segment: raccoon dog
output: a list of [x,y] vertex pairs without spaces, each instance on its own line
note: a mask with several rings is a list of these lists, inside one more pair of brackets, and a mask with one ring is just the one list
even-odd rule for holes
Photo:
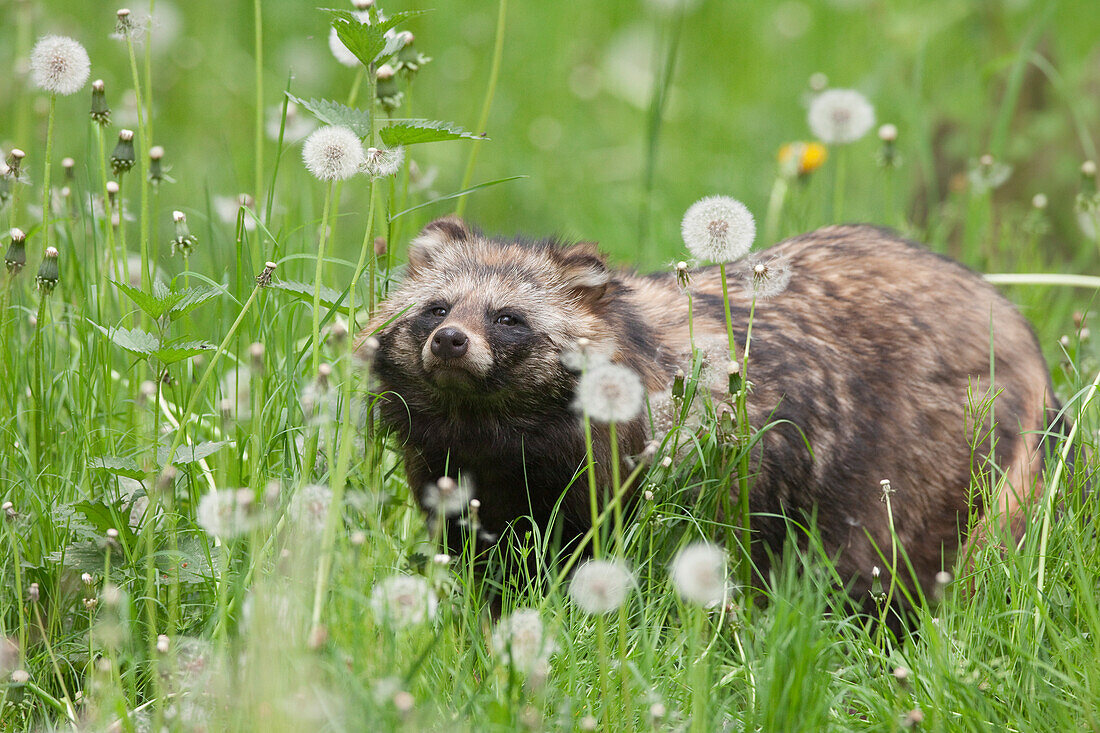
[[[731,308],[738,354],[743,347],[753,295],[736,284],[774,276],[783,291],[754,305],[749,364],[748,415],[754,429],[771,422],[752,457],[753,561],[762,572],[789,532],[784,516],[803,521],[813,514],[826,549],[856,598],[867,599],[872,570],[892,545],[880,481],[890,480],[895,529],[920,584],[928,591],[937,572],[951,565],[971,511],[971,477],[988,470],[989,437],[971,451],[974,417],[967,412],[968,390],[986,393],[991,372],[995,375],[995,506],[974,507],[984,517],[1018,517],[1020,507],[1036,495],[1042,460],[1042,438],[1054,400],[1049,374],[1033,333],[1012,304],[974,273],[886,230],[850,225],[828,227],[780,243],[750,260],[729,264]],[[486,237],[454,217],[431,222],[411,244],[405,278],[360,337],[371,336],[372,371],[382,390],[382,420],[403,442],[408,481],[422,503],[431,484],[444,475],[473,482],[483,531],[498,537],[515,519],[526,516],[546,528],[558,503],[564,541],[578,538],[590,525],[582,418],[573,406],[578,376],[560,358],[588,340],[586,348],[638,373],[654,406],[667,394],[677,368],[691,369],[688,300],[672,272],[645,275],[609,268],[592,245]],[[690,273],[696,345],[727,344],[719,271],[711,266]],[[617,428],[621,456],[639,455],[652,435],[651,409]],[[606,488],[610,477],[608,431],[594,427],[597,478]],[[724,382],[727,355],[718,364]]]

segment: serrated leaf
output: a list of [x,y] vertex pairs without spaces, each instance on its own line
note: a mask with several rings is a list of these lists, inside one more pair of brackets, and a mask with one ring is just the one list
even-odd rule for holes
[[213,288],[190,288],[178,292],[179,297],[175,303],[169,308],[169,316],[171,320],[175,320],[184,315],[205,302],[219,295],[220,291]]
[[347,127],[360,137],[365,137],[371,133],[371,113],[367,110],[352,108],[332,100],[311,98],[308,101],[287,93],[288,98],[309,111],[321,121],[327,124]]
[[73,510],[85,517],[99,533],[106,537],[108,529],[116,529],[120,534],[122,540],[132,547],[135,536],[133,531],[128,524],[129,511],[122,508],[126,499],[120,499],[111,506],[101,501],[85,500],[71,504]]
[[170,364],[196,356],[202,353],[216,348],[214,344],[202,341],[183,341],[165,344],[156,350],[155,355],[163,364]]
[[452,123],[422,119],[406,119],[394,123],[382,128],[379,132],[384,143],[389,147],[460,139],[489,140],[486,136],[470,132]]
[[[281,281],[272,283],[271,288],[285,291],[307,301],[312,304],[314,289],[312,284],[295,281]],[[320,303],[330,309],[341,299],[341,295],[335,290],[325,286],[321,286],[320,293]]]
[[[173,465],[179,465],[197,462],[211,455],[222,448],[230,444],[230,441],[206,441],[194,446],[184,445],[178,447],[172,460]],[[158,460],[162,466],[168,461],[168,446],[161,446],[158,450]]]
[[49,563],[55,566],[63,562],[65,568],[81,573],[87,572],[89,573],[102,572],[105,564],[105,546],[93,540],[83,540],[71,543],[62,550],[56,550],[45,557]]
[[119,327],[108,329],[93,323],[94,326],[110,339],[114,343],[124,349],[133,353],[144,356],[152,356],[160,346],[160,342],[157,337],[138,328],[130,329]]
[[325,9],[333,16],[332,25],[342,43],[364,66],[369,67],[385,55],[394,53],[401,47],[391,43],[386,33],[410,18],[423,14],[424,11],[407,11],[395,13],[387,19],[374,24],[363,22],[354,13],[345,10]]
[[93,469],[103,470],[114,475],[122,476],[137,480],[142,480],[145,476],[145,472],[141,470],[133,459],[114,456],[102,456],[100,457],[93,457],[89,462],[89,467]]
[[[165,298],[155,293],[147,293],[126,283],[115,281],[111,281],[119,290],[124,293],[147,315],[154,320],[159,319],[169,308],[171,304],[167,302]],[[154,291],[158,283],[154,282]],[[163,283],[160,288],[164,288]]]

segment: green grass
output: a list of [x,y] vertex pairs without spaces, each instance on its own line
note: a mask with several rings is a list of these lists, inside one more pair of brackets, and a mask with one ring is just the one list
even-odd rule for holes
[[[880,121],[898,124],[900,166],[884,170],[874,134],[830,156],[822,169],[791,183],[776,235],[785,236],[830,223],[838,199],[846,219],[891,225],[985,273],[1096,273],[1098,247],[1078,225],[1081,162],[1097,155],[1095,11],[1087,1],[702,3],[679,19],[637,2],[507,4],[501,68],[485,131],[479,129],[500,7],[495,2],[445,3],[405,23],[429,57],[393,116],[448,120],[490,138],[408,146],[420,174],[335,184],[326,218],[326,187],[303,169],[299,140],[256,139],[257,100],[276,109],[290,93],[372,109],[373,84],[333,60],[327,49],[328,16],[302,4],[157,0],[151,45],[113,40],[114,11],[92,2],[0,2],[0,150],[26,150],[26,177],[0,207],[0,226],[28,231],[26,270],[0,276],[0,502],[12,503],[0,519],[0,730],[82,729],[261,730],[511,730],[515,729],[890,730],[914,724],[929,730],[1068,730],[1100,728],[1100,550],[1087,478],[1096,468],[1097,407],[1084,399],[1100,363],[1074,312],[1090,310],[1093,289],[1011,284],[1005,291],[1031,319],[1076,432],[1064,453],[1074,459],[1020,547],[981,549],[899,640],[848,614],[813,541],[790,547],[762,604],[705,613],[678,600],[667,567],[682,541],[709,537],[735,549],[707,487],[726,483],[717,441],[704,445],[700,461],[652,468],[641,479],[653,495],[623,527],[623,553],[638,579],[622,611],[597,620],[580,613],[555,567],[538,565],[544,577],[506,588],[502,609],[537,608],[555,647],[545,675],[521,675],[493,651],[489,593],[464,556],[440,564],[433,529],[413,502],[392,442],[363,417],[373,398],[341,323],[353,294],[358,323],[399,274],[407,242],[423,223],[465,201],[465,216],[491,232],[553,234],[598,241],[616,263],[652,269],[685,257],[678,226],[685,208],[704,194],[733,194],[763,222],[783,143],[809,139],[804,110],[811,73],[866,93]],[[47,298],[33,284],[43,253],[42,201],[49,101],[23,73],[33,41],[47,32],[71,35],[86,46],[113,112],[101,142],[88,116],[91,88],[56,100],[50,181],[56,200],[48,239],[60,252],[60,281]],[[376,613],[371,598],[380,581],[398,572],[424,578],[440,601],[434,621],[397,628]],[[115,232],[94,199],[113,175],[103,164],[123,126],[138,131],[138,165],[121,179],[125,224]],[[200,500],[214,490],[245,490],[248,531],[216,541],[195,522]],[[1013,166],[1007,182],[985,194],[966,182],[971,163],[987,153]],[[198,244],[188,260],[170,254],[174,210],[184,211]],[[111,283],[122,248],[150,260],[130,290]],[[144,187],[149,146],[163,145],[171,182]],[[430,202],[460,190],[472,147],[480,146],[470,185],[518,176],[458,199]],[[218,215],[218,200],[244,192],[255,198],[259,227],[251,214]],[[136,82],[150,111],[139,126],[131,100]],[[322,219],[333,223],[324,259],[316,269]],[[552,541],[521,525],[515,529],[532,549]],[[266,261],[275,261],[274,288],[255,285]],[[390,245],[375,261],[370,244],[379,235]],[[257,89],[256,40],[262,44],[262,86]],[[314,300],[324,343],[313,344]],[[313,354],[332,372],[319,384]],[[68,155],[77,162],[69,180],[59,164]],[[845,187],[832,190],[841,154]],[[1037,192],[1050,201],[1042,212],[1030,205]],[[385,12],[432,7],[412,1]],[[378,111],[369,138],[388,123]]]

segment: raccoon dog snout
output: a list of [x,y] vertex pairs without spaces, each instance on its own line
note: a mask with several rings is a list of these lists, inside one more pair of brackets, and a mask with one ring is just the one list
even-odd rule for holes
[[445,360],[459,358],[466,354],[469,346],[469,339],[465,333],[454,327],[443,327],[436,332],[431,343],[431,350],[434,355]]

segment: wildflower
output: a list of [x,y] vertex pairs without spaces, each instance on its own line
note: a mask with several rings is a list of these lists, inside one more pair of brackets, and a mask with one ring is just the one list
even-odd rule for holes
[[971,161],[970,169],[967,174],[967,178],[975,193],[981,194],[997,188],[1006,182],[1012,172],[1012,166],[997,160],[991,154],[984,154],[976,161]]
[[44,258],[39,268],[36,278],[36,282],[39,290],[48,296],[52,293],[59,279],[58,250],[51,246],[46,249]]
[[167,179],[162,162],[164,154],[164,148],[158,145],[151,148],[149,152],[150,163],[148,173],[148,179],[155,187]]
[[197,238],[190,232],[185,213],[177,210],[172,214],[176,232],[175,236],[171,241],[171,253],[174,255],[177,251],[185,258],[189,257],[194,248],[197,243]]
[[304,162],[308,170],[318,179],[326,181],[344,180],[354,175],[363,167],[365,160],[362,144],[357,136],[350,129],[340,126],[327,126],[314,131],[305,141],[302,152]]
[[266,287],[270,285],[272,281],[272,277],[277,267],[277,263],[270,261],[268,261],[260,274],[256,278],[257,285],[261,287]]
[[159,634],[157,637],[156,647],[158,652],[165,655],[169,650],[170,646],[170,637],[165,634]]
[[592,615],[609,613],[619,608],[625,600],[634,582],[634,578],[628,567],[621,561],[591,560],[584,563],[574,574],[569,587],[569,594],[572,600],[584,613]]
[[213,490],[203,495],[196,510],[196,523],[210,535],[227,539],[247,533],[257,525],[260,517],[254,506],[252,489],[243,488],[236,490]]
[[451,516],[461,514],[467,507],[472,497],[472,490],[469,480],[456,481],[446,475],[434,482],[430,483],[425,487],[422,499],[424,506],[430,511],[438,515]]
[[405,31],[400,34],[403,44],[395,59],[395,69],[410,78],[416,74],[423,65],[433,60],[418,51],[414,48],[415,37],[411,32]]
[[555,644],[546,634],[543,623],[538,611],[527,608],[523,608],[500,620],[493,631],[491,643],[494,654],[498,656],[502,664],[511,666],[515,671],[525,675],[536,675],[544,670],[550,656],[555,650]]
[[92,82],[92,99],[90,113],[91,118],[93,122],[101,126],[105,126],[109,124],[111,111],[107,103],[105,96],[105,85],[103,79],[98,79]]
[[53,94],[70,95],[80,90],[86,84],[90,71],[90,62],[86,51],[82,45],[72,38],[62,36],[49,35],[41,37],[33,48],[31,54],[30,67],[34,84],[44,90]]
[[699,259],[720,263],[730,262],[744,255],[750,248],[756,235],[756,226],[753,216],[742,203],[732,198],[723,196],[710,196],[699,200],[688,209],[683,218],[681,229],[683,239],[689,251]]
[[755,257],[746,263],[747,267],[741,274],[743,290],[747,296],[761,300],[765,300],[781,294],[787,287],[791,279],[792,274],[789,259],[780,255],[769,257]]
[[122,129],[119,133],[119,140],[110,157],[110,161],[112,170],[116,177],[128,172],[133,166],[136,160],[133,140],[134,134],[132,130],[126,129]]
[[383,108],[388,111],[392,111],[398,108],[403,100],[403,93],[398,89],[395,77],[395,69],[389,64],[383,64],[375,71],[376,83],[376,97]]
[[324,530],[333,496],[330,488],[317,484],[307,484],[296,491],[289,504],[288,512],[293,522],[308,533],[319,534]]
[[9,274],[13,276],[18,274],[22,270],[26,263],[26,256],[25,245],[26,235],[21,229],[13,227],[10,231],[10,243],[5,255],[5,262]]
[[384,579],[376,584],[371,594],[370,605],[377,619],[394,627],[399,628],[420,624],[434,619],[437,610],[438,602],[426,579],[422,577],[397,574]]
[[602,423],[627,421],[637,416],[642,407],[645,395],[645,390],[639,377],[634,371],[624,366],[606,362],[593,365],[579,378],[576,391],[576,405],[593,420]]
[[709,606],[723,602],[727,594],[727,577],[725,553],[718,547],[706,542],[698,542],[689,545],[680,550],[671,563],[670,573],[673,584],[680,596],[686,601],[704,606]]
[[843,89],[831,89],[823,92],[811,101],[808,118],[809,126],[813,134],[826,144],[840,145],[855,142],[864,136],[874,124],[875,116],[873,107],[864,95],[855,90]]
[[827,148],[822,144],[815,142],[793,142],[783,145],[780,149],[778,155],[780,174],[786,178],[805,177],[822,166],[827,158]]
[[375,178],[380,178],[394,175],[399,171],[404,161],[405,155],[404,147],[399,146],[392,148],[368,148],[365,157],[364,168],[368,174]]

